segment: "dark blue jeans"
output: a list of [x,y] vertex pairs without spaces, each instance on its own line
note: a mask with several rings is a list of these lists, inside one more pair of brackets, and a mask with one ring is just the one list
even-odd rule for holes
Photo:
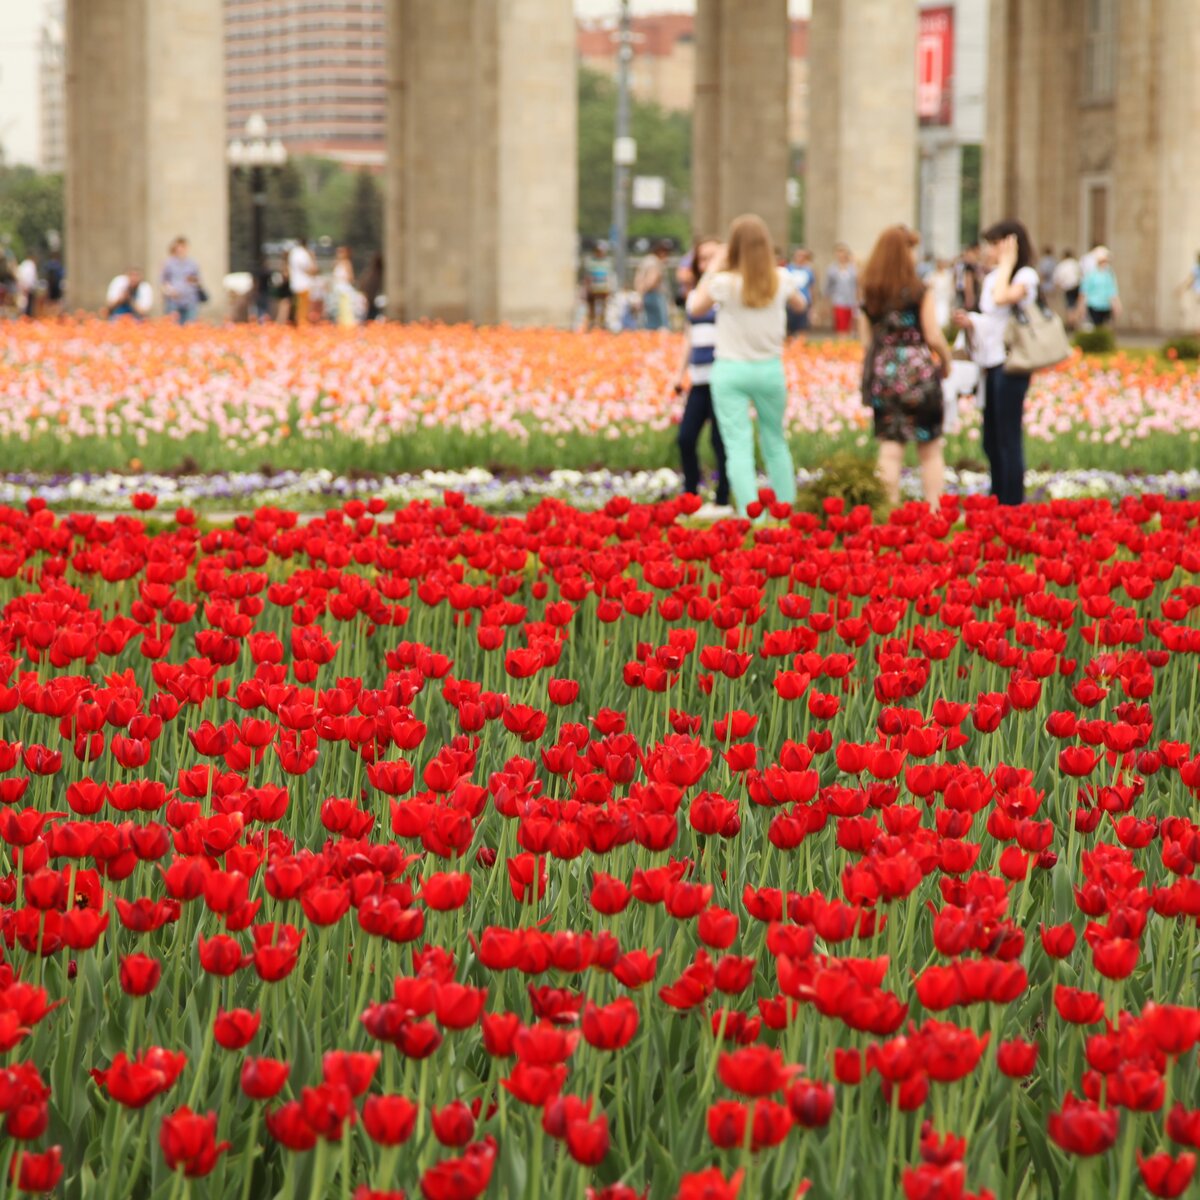
[[699,492],[700,470],[697,448],[705,423],[711,423],[711,443],[717,462],[718,477],[715,503],[722,505],[729,504],[730,489],[726,471],[725,449],[715,417],[710,386],[706,384],[694,384],[689,390],[677,437],[684,479],[684,492],[695,494]]
[[1025,466],[1022,429],[1023,407],[1031,376],[1005,373],[1003,367],[987,368],[985,386],[985,402],[983,414],[983,447],[990,465],[992,481],[991,494],[997,497],[1002,505],[1018,505],[1024,502],[1024,480]]

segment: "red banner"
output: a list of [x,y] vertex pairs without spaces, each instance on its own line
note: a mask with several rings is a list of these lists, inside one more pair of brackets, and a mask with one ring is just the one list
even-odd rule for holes
[[954,8],[950,6],[921,9],[917,47],[917,113],[921,125],[949,126],[953,119],[953,84]]

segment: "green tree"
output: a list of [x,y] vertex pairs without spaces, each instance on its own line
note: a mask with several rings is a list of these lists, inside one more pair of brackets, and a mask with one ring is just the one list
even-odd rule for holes
[[791,147],[790,160],[790,177],[796,180],[798,194],[797,203],[789,207],[789,223],[788,236],[791,246],[800,246],[805,244],[806,225],[806,155],[804,147],[795,144]]
[[376,176],[367,170],[360,170],[354,177],[354,186],[349,204],[344,213],[341,242],[349,247],[357,271],[363,269],[375,253],[383,251],[383,195]]
[[[303,177],[295,164],[290,162],[279,168],[265,168],[264,175],[266,202],[264,206],[263,240],[269,242],[308,237],[310,227],[305,203],[306,191]],[[230,262],[234,270],[251,270],[257,265],[257,256],[253,244],[253,192],[250,172],[244,168],[229,172],[229,191]]]
[[28,166],[0,166],[0,244],[8,245],[14,254],[20,256],[28,252],[43,253],[49,249],[49,239],[52,234],[63,235],[65,222],[64,180],[61,174],[43,174]]
[[960,228],[960,239],[963,246],[972,244],[978,240],[980,228],[981,185],[982,163],[982,148],[978,145],[965,145],[962,149],[961,167],[962,179]]
[[[637,174],[664,177],[667,203],[661,211],[630,210],[629,236],[674,237],[686,244],[690,237],[691,141],[691,120],[689,114],[668,112],[657,104],[632,101],[630,128],[638,146]],[[616,106],[616,84],[600,72],[584,69],[579,72],[578,93],[578,229],[583,237],[607,237],[611,229],[613,174],[612,151]]]

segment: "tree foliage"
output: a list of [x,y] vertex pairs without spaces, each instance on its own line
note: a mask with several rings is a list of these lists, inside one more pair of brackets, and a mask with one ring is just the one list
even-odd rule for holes
[[[263,216],[263,238],[266,243],[308,237],[310,231],[304,179],[295,163],[289,162],[280,168],[267,168],[264,173],[264,192],[266,199]],[[253,192],[250,172],[245,169],[230,172],[229,192],[230,263],[233,270],[253,270],[257,264],[257,254],[253,244]]]
[[0,245],[7,245],[15,256],[22,256],[28,252],[45,253],[50,247],[51,234],[57,234],[61,239],[65,223],[65,200],[63,175],[59,174],[42,174],[31,167],[19,165],[10,166],[0,165]]
[[376,176],[367,170],[361,170],[355,175],[353,189],[349,203],[344,212],[341,237],[341,242],[349,247],[356,270],[364,268],[375,253],[383,251],[383,193]]
[[[665,208],[658,212],[629,209],[629,236],[675,237],[685,244],[690,239],[691,143],[691,115],[665,111],[660,105],[634,100],[631,104],[631,133],[637,142],[638,158],[633,173],[664,177],[666,188]],[[580,69],[578,87],[578,177],[579,181],[578,228],[584,238],[608,237],[612,220],[613,165],[612,154],[616,112],[616,85],[610,78],[594,70]]]

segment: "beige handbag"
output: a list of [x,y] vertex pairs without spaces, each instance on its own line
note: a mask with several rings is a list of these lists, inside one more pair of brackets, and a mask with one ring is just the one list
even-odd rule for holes
[[1005,337],[1006,354],[1004,369],[1008,374],[1029,374],[1036,370],[1056,365],[1070,357],[1072,350],[1062,319],[1047,306],[1039,294],[1035,304],[1026,308],[1020,305],[1015,306],[1006,328]]

